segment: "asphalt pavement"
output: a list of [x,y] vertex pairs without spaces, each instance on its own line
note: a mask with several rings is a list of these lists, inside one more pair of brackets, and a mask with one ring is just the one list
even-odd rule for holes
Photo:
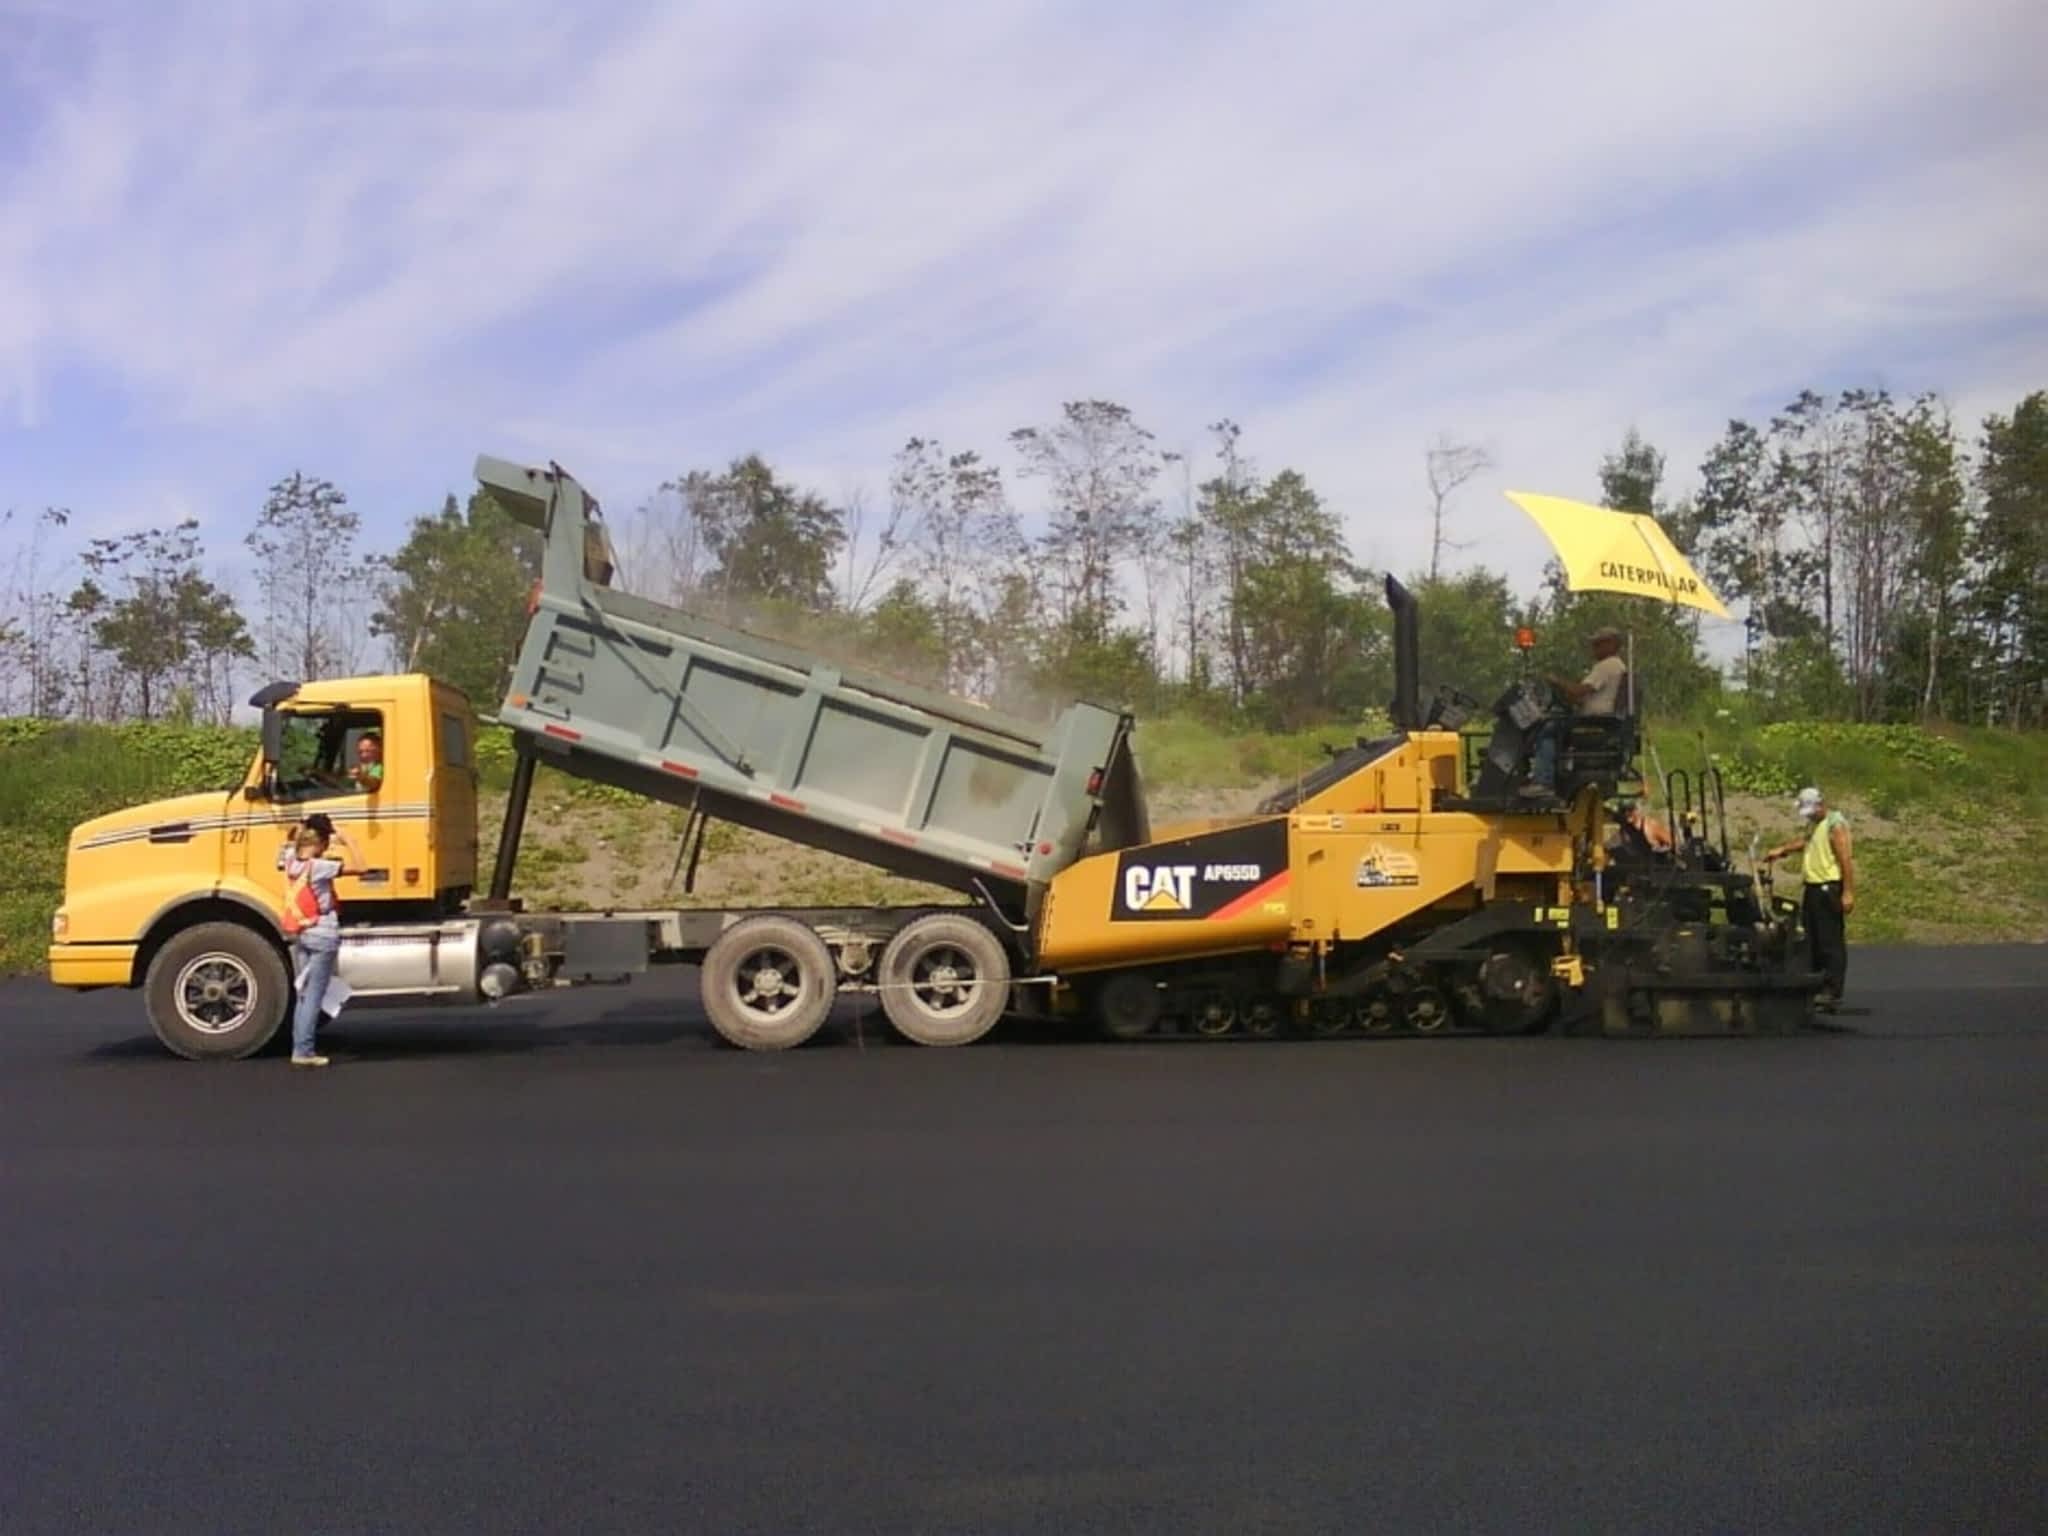
[[69,996],[32,982],[0,986],[0,1532],[804,1532],[2041,1530],[2047,1528],[2048,950],[1859,952],[1842,1033],[1766,1041],[1477,1040],[1135,1045],[1036,1042],[1014,1031],[954,1053],[889,1045],[872,1017],[782,1057],[725,1050],[700,1021],[688,975],[477,1012],[361,1014],[332,1030],[333,1070],[295,1074],[279,1059],[206,1067],[164,1057],[129,994]]

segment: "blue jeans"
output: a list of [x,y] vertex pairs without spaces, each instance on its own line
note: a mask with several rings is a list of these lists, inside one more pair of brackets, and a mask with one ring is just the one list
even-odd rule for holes
[[339,934],[312,931],[299,935],[294,946],[294,970],[304,978],[298,989],[293,1022],[293,1055],[298,1058],[315,1054],[316,1033],[321,1013],[321,1004],[338,959]]

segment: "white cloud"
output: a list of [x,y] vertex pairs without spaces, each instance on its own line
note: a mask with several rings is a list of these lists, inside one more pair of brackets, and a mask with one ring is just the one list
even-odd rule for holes
[[[0,505],[13,497],[8,460],[96,486],[109,450],[142,456],[123,476],[196,475],[174,433],[205,441],[216,510],[312,451],[323,474],[439,494],[482,448],[561,458],[618,505],[679,468],[756,448],[833,486],[883,481],[888,453],[913,431],[997,451],[1005,431],[1079,395],[1124,398],[1171,444],[1196,447],[1205,421],[1235,415],[1264,463],[1300,465],[1349,512],[1361,549],[1398,566],[1418,558],[1422,445],[1446,427],[1492,441],[1506,482],[1580,492],[1630,422],[1665,445],[1680,478],[1726,417],[1846,376],[1994,401],[2048,380],[2048,233],[2032,204],[2048,159],[2036,74],[2048,23],[2028,4],[1736,3],[1678,13],[1610,3],[1440,6],[608,5],[585,10],[444,5],[27,8],[0,0],[0,35],[27,118],[0,125],[0,422]],[[1531,573],[1541,553],[1494,487],[1475,487],[1462,518],[1486,557]]]

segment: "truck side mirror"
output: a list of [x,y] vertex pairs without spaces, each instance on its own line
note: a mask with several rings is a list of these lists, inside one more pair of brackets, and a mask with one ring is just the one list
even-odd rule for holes
[[274,708],[264,708],[261,724],[261,751],[266,770],[272,770],[282,761],[284,730],[284,717]]

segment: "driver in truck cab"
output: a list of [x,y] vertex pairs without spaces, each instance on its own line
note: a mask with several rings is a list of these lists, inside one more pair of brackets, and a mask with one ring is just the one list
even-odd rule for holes
[[313,768],[308,776],[312,785],[327,790],[373,794],[381,789],[385,773],[381,736],[373,730],[360,736],[355,743],[354,762],[343,768],[338,760],[329,768]]
[[356,764],[348,775],[353,786],[366,793],[374,793],[382,787],[384,771],[381,737],[372,731],[361,736],[356,744]]

